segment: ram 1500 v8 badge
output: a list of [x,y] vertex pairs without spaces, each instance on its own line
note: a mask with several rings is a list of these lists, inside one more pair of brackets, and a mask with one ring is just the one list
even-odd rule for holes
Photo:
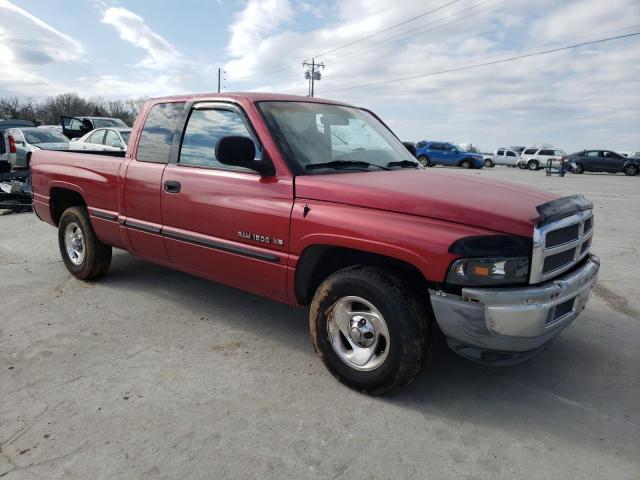
[[409,383],[421,371],[436,325],[454,351],[477,362],[511,364],[529,359],[572,322],[585,307],[597,277],[600,260],[590,253],[594,227],[592,202],[581,196],[560,198],[547,192],[452,172],[424,169],[385,124],[368,110],[326,100],[271,94],[252,93],[169,97],[147,100],[135,123],[126,153],[92,154],[47,151],[35,152],[32,159],[33,205],[39,218],[57,227],[61,254],[68,271],[81,280],[95,279],[108,271],[113,247],[166,266],[294,305],[310,305],[309,326],[314,348],[330,372],[350,387],[376,395]]

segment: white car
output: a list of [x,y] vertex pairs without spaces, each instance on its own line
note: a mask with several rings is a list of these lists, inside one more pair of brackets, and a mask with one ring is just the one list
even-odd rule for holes
[[[491,159],[492,166],[495,165],[505,165],[511,167],[515,167],[517,163],[519,156],[517,151],[506,148],[500,148],[495,151],[493,156]],[[490,166],[485,163],[485,166]]]
[[132,128],[101,128],[93,130],[81,137],[76,139],[72,139],[69,145],[69,150],[102,151],[126,151],[131,129]]
[[536,170],[546,167],[548,161],[559,163],[566,154],[564,151],[551,147],[531,147],[524,150],[517,162],[518,166],[523,169]]

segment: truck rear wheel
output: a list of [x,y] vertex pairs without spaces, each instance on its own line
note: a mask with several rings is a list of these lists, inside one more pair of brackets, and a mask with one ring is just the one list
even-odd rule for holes
[[537,171],[539,168],[539,162],[536,160],[530,160],[527,164],[527,168],[532,171]]
[[341,270],[328,277],[317,289],[310,309],[310,333],[314,348],[329,371],[341,382],[354,389],[372,394],[383,394],[411,382],[420,371],[427,354],[427,341],[428,319],[424,309],[413,293],[407,289],[401,279],[386,271],[374,268],[358,266]]
[[87,280],[99,277],[108,271],[112,255],[112,248],[104,244],[97,238],[90,222],[86,208],[81,206],[74,206],[65,210],[60,218],[58,235],[60,251],[65,265],[71,274],[82,280]]

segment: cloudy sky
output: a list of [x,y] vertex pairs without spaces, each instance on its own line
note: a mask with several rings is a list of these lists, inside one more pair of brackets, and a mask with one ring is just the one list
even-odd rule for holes
[[[640,36],[496,65],[359,88],[350,87],[452,69],[608,37],[640,32],[640,0],[340,0],[326,1],[294,0],[202,1],[176,0],[0,0],[0,96],[15,95],[37,98],[73,90],[81,95],[122,98],[217,90],[217,68],[225,69],[225,91],[255,90],[307,94],[301,62],[314,56],[326,65],[322,80],[316,84],[316,95],[372,108],[405,140],[433,139],[472,143],[488,150],[501,145],[550,143],[570,151],[583,148],[640,149]],[[380,32],[419,15],[399,27]]]

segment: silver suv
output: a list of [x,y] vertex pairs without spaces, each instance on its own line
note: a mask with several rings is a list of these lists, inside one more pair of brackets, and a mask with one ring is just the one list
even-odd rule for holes
[[537,170],[546,166],[549,160],[558,164],[566,155],[565,151],[550,147],[532,147],[524,150],[517,162],[517,166],[522,169]]

